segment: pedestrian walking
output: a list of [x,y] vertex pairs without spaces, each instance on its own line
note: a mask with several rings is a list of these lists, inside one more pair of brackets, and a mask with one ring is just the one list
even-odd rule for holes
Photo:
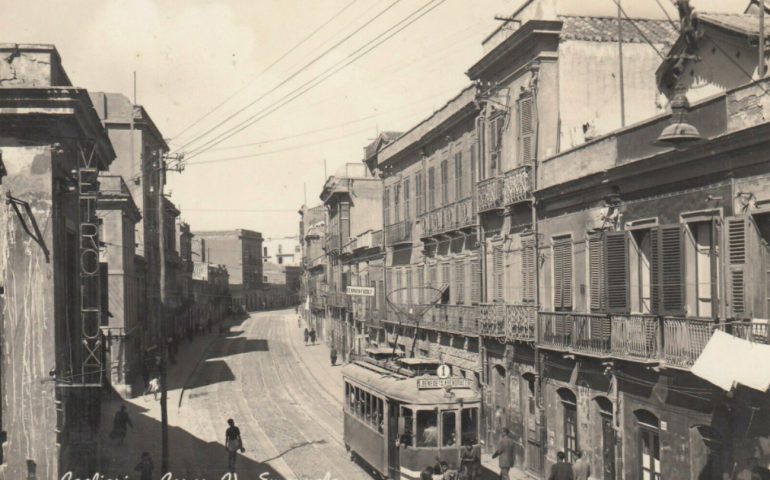
[[514,467],[515,444],[509,429],[506,426],[503,430],[503,434],[494,453],[493,453],[492,458],[498,458],[500,470],[500,479],[504,480],[508,480],[510,468]]
[[229,426],[226,431],[225,447],[228,453],[228,468],[230,473],[235,473],[235,468],[237,456],[238,450],[242,453],[246,451],[243,445],[239,428],[235,424],[233,419],[228,419],[227,422]]
[[566,461],[566,457],[564,451],[559,451],[557,454],[557,462],[552,467],[550,477],[549,475],[548,480],[574,480],[572,465]]
[[127,433],[127,427],[129,426],[133,428],[132,422],[129,416],[125,405],[121,405],[120,409],[115,414],[113,422],[113,429],[109,436],[113,440],[117,440],[118,445],[122,445]]
[[461,470],[463,473],[466,480],[477,480],[479,477],[481,469],[481,456],[479,447],[471,440],[467,440],[461,450]]
[[310,337],[310,341],[312,345],[315,345],[316,339],[316,333],[315,329],[311,327],[311,329],[309,333]]
[[140,462],[136,465],[134,470],[140,473],[139,480],[153,480],[153,474],[154,466],[151,458],[149,452],[144,451],[141,455]]
[[579,451],[575,453],[578,458],[572,468],[573,472],[574,480],[588,480],[590,476],[591,472],[590,462],[588,459],[586,452]]
[[306,346],[308,344],[309,336],[309,332],[308,328],[305,328],[304,333],[304,340]]
[[332,345],[330,352],[330,356],[331,364],[332,366],[336,366],[337,356],[337,351],[335,347],[333,346]]

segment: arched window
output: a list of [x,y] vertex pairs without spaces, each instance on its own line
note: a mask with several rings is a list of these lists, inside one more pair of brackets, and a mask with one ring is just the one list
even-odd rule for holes
[[560,388],[557,392],[560,397],[563,409],[563,429],[564,437],[563,441],[564,449],[568,462],[573,463],[577,460],[577,453],[579,449],[577,421],[577,402],[576,395],[570,390],[566,388]]
[[660,423],[658,417],[652,413],[646,410],[638,410],[634,412],[637,421],[639,433],[640,463],[639,468],[640,474],[640,478],[647,480],[661,480],[660,433]]

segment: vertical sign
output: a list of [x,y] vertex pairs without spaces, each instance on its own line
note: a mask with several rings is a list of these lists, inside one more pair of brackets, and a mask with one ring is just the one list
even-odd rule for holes
[[101,315],[100,300],[100,274],[99,261],[97,203],[98,185],[98,170],[95,157],[96,144],[88,148],[80,145],[77,177],[78,183],[80,263],[80,304],[82,336],[85,353],[82,364],[81,378],[76,378],[75,383],[100,383],[102,369],[100,319]]

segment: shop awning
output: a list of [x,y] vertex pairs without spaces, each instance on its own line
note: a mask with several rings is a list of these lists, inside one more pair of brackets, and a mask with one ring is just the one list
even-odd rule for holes
[[731,390],[737,383],[759,391],[767,391],[770,386],[770,371],[767,367],[770,363],[770,345],[759,344],[733,336],[720,330],[716,330],[691,369],[692,373],[727,391]]

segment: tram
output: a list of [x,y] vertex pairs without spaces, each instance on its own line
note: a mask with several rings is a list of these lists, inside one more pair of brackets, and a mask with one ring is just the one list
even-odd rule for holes
[[381,478],[418,480],[424,467],[435,465],[438,459],[459,469],[460,447],[467,442],[478,443],[480,396],[473,388],[472,381],[464,378],[439,378],[434,374],[424,374],[426,365],[439,365],[435,360],[415,359],[396,359],[385,362],[362,357],[346,365],[342,370],[345,387],[344,422],[344,441],[347,449],[374,469]]

